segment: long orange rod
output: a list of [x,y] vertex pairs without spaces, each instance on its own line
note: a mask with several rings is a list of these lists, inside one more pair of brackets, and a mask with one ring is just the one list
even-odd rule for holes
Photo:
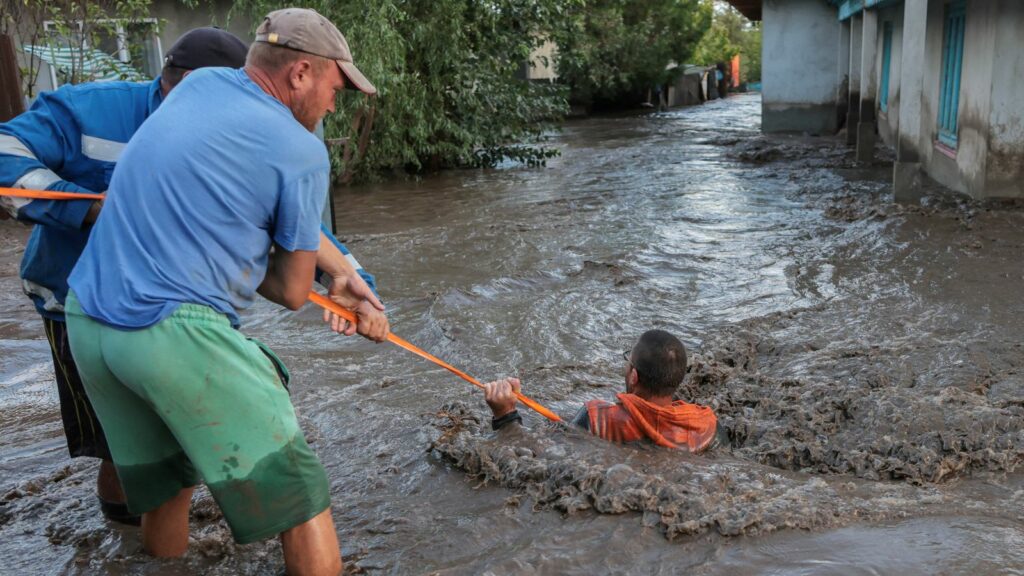
[[0,187],[0,196],[6,196],[35,199],[56,200],[101,200],[105,198],[105,194],[67,192],[23,189]]
[[[9,196],[36,199],[61,200],[82,200],[86,199],[101,200],[106,196],[102,194],[61,192],[10,188],[0,187],[0,196]],[[400,347],[440,366],[479,388],[485,388],[477,379],[419,348],[394,334],[389,333],[387,340]],[[310,292],[309,300],[315,304],[355,324],[358,322],[356,316],[351,312],[316,292]],[[542,405],[520,393],[516,393],[518,400],[527,406],[549,419],[556,422],[562,421],[559,416]]]
[[[477,387],[482,389],[485,387],[478,380],[440,359],[428,353],[394,334],[389,333],[387,340],[396,345],[444,368]],[[310,292],[309,300],[315,304],[353,323],[358,323],[355,314],[316,292]],[[542,405],[520,393],[516,393],[518,400],[550,420],[557,422],[561,421],[559,416]]]

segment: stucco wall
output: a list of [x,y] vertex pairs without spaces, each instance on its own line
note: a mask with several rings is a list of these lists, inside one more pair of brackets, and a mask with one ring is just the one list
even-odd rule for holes
[[530,80],[553,80],[558,78],[554,64],[554,60],[557,55],[557,46],[551,39],[545,39],[543,43],[531,52],[527,66],[526,73],[526,78]]
[[836,54],[839,32],[835,9],[823,0],[765,0],[763,6],[762,80],[763,114],[762,128],[767,132],[807,132],[813,134],[835,133],[837,115],[835,97],[838,84],[838,64]]
[[989,120],[991,108],[991,92],[993,76],[993,56],[995,48],[995,26],[1000,16],[996,0],[972,0],[968,2],[964,41],[963,64],[961,77],[958,122],[957,168],[964,188],[974,197],[984,197],[989,137]]
[[[903,20],[903,13],[902,6],[883,9],[879,14],[878,61],[877,67],[879,78],[878,84],[879,90],[877,100],[879,104],[878,123],[879,132],[884,142],[890,146],[895,146],[895,139],[898,129],[901,78],[902,70]],[[887,110],[882,112],[880,107],[883,97],[881,90],[881,76],[884,63],[884,31],[885,23],[892,23],[893,30],[892,35]]]
[[1017,0],[999,0],[997,15],[992,27],[994,40],[993,70],[989,119],[989,145],[985,194],[989,197],[1024,197],[1024,36],[1024,6]]
[[[937,121],[939,106],[943,40],[944,30],[944,7],[942,2],[928,1],[928,19],[925,41],[926,49],[925,54],[923,87],[921,107],[921,132],[918,147],[920,151],[922,166],[929,175],[942,184],[960,192],[967,193],[967,188],[959,175],[955,160],[936,148],[938,129]],[[966,43],[971,38],[965,38]]]

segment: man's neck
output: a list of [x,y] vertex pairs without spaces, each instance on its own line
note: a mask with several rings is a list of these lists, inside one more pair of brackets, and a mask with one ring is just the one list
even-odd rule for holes
[[650,394],[642,390],[635,390],[634,394],[649,403],[660,406],[668,406],[672,404],[674,396],[670,395],[665,396],[663,395],[658,396]]
[[289,93],[280,86],[280,79],[275,79],[273,75],[262,69],[248,64],[244,69],[249,78],[261,88],[265,92],[285,105],[290,107],[290,100]]

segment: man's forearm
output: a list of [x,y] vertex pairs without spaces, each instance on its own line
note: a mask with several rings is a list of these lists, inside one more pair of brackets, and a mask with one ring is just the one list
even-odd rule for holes
[[317,267],[329,276],[333,278],[340,277],[344,277],[357,274],[355,268],[350,264],[345,256],[324,232],[321,232],[320,245],[317,255]]

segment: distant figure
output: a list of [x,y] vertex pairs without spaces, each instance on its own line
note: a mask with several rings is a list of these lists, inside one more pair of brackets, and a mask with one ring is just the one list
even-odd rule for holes
[[[626,364],[624,371],[626,392],[617,394],[617,401],[591,400],[582,407],[572,421],[574,425],[589,431],[593,435],[618,443],[649,441],[659,446],[696,452],[701,452],[716,445],[717,431],[717,419],[711,408],[672,399],[685,376],[687,366],[685,346],[674,335],[662,330],[649,330],[642,335],[631,350],[623,353]],[[492,428],[496,430],[523,421],[515,406],[520,384],[519,379],[507,378],[485,384],[485,398],[493,414]]]
[[718,93],[720,98],[725,98],[728,93],[729,87],[731,83],[731,74],[728,67],[725,63],[720,62],[716,64],[716,77]]

